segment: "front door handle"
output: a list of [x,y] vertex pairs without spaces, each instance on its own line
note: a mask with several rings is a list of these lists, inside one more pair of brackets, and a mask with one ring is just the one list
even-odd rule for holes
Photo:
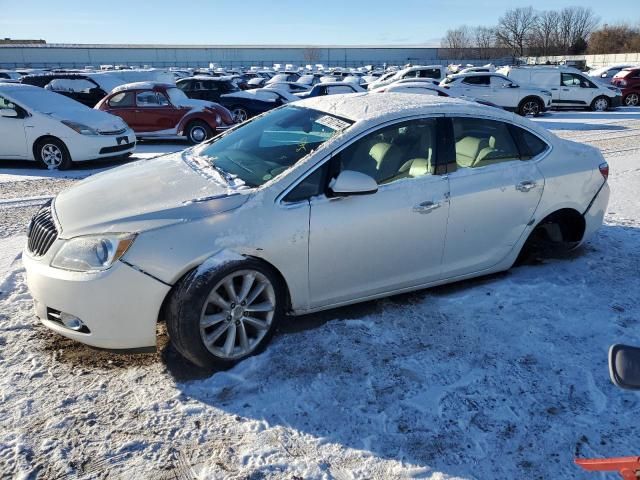
[[523,181],[516,185],[516,190],[523,192],[528,192],[536,187],[536,183],[532,181]]
[[432,211],[440,207],[440,203],[438,203],[431,201],[425,201],[413,207],[413,211],[417,213],[424,214],[430,213]]

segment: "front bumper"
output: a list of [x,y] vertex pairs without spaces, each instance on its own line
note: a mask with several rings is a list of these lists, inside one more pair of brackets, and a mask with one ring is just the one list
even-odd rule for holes
[[612,108],[616,108],[622,106],[622,95],[617,95],[611,98],[610,99],[610,107]]
[[72,137],[63,138],[73,161],[82,161],[121,156],[133,152],[136,145],[136,138],[135,133],[130,129],[128,129],[120,135],[83,135],[77,134]]
[[[171,287],[119,261],[108,270],[96,273],[79,273],[49,267],[49,254],[42,259],[36,259],[25,249],[23,256],[23,261],[27,274],[27,285],[35,303],[36,314],[45,326],[64,336],[95,347],[120,350],[155,348],[156,342],[156,325],[160,308]],[[73,330],[56,321],[52,311],[65,313],[76,317],[82,321],[89,331],[85,333]]]

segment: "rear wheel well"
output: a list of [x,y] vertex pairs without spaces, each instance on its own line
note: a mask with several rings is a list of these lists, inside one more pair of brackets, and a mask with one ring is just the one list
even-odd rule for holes
[[523,246],[517,262],[525,261],[529,258],[540,255],[544,256],[555,251],[564,250],[570,250],[579,244],[585,234],[586,224],[584,217],[576,209],[566,208],[555,211],[540,221],[532,231]]

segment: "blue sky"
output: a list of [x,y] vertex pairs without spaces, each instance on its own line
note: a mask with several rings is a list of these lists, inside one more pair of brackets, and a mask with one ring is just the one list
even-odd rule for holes
[[108,2],[97,0],[0,0],[0,37],[23,38],[43,38],[50,43],[149,43],[174,44],[436,44],[447,29],[463,24],[476,25],[492,25],[507,8],[533,5],[540,10],[578,4],[593,8],[603,21],[610,23],[625,20],[636,24],[640,23],[640,0],[617,0],[613,2],[598,0],[563,1],[555,0],[373,0],[364,1],[344,0],[234,0],[156,0],[152,2],[113,0]]

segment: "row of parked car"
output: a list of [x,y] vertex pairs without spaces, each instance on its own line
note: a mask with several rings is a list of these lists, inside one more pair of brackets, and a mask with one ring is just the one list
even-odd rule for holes
[[[139,138],[183,138],[195,144],[206,140],[236,124],[280,106],[306,98],[337,94],[397,92],[463,98],[513,111],[525,116],[535,116],[551,108],[587,108],[599,111],[625,104],[637,105],[640,68],[626,68],[619,71],[608,84],[568,67],[474,67],[450,76],[445,66],[412,66],[380,75],[338,70],[331,72],[247,72],[245,77],[235,73],[205,71],[173,81],[173,73],[164,71],[96,72],[50,72],[24,76],[17,81],[0,83],[0,126],[3,137],[0,158],[36,160],[42,167],[67,169],[75,161],[131,155]],[[254,89],[250,82],[258,77],[264,80],[263,86]],[[146,77],[152,80],[132,82],[127,80]]]

